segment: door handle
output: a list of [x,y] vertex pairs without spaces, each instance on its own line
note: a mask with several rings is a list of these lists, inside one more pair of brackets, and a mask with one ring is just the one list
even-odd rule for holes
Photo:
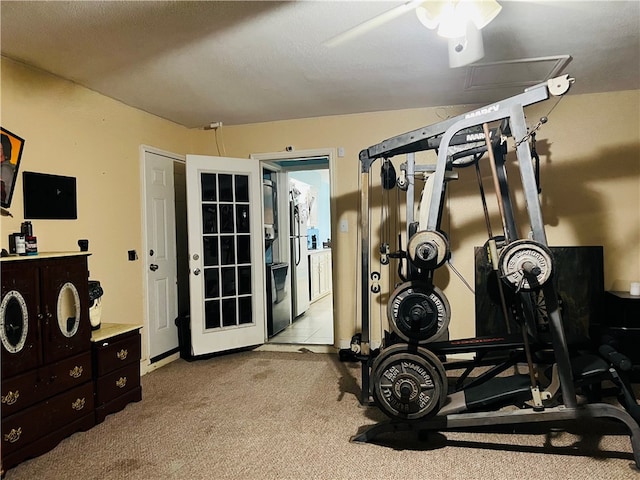
[[196,275],[196,276],[200,274],[201,272],[202,271],[198,268],[197,268],[193,270],[194,275]]
[[157,264],[150,264],[150,270],[155,272],[159,268]]

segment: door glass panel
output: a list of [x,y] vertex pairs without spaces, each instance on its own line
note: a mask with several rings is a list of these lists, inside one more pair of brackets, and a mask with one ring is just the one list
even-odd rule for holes
[[252,303],[250,297],[241,297],[238,299],[239,319],[240,324],[252,323]]
[[251,266],[238,266],[238,295],[244,295],[251,293]]
[[219,200],[222,202],[233,202],[233,180],[232,182],[233,175],[227,174],[219,174]]
[[234,233],[234,225],[233,204],[220,204],[220,233]]
[[217,209],[217,205],[213,204],[202,204],[202,215],[203,233],[205,234],[218,233]]
[[231,236],[225,236],[220,238],[221,246],[221,265],[232,265],[236,263],[235,254],[235,237]]
[[236,295],[235,269],[235,267],[228,267],[222,269],[222,295],[226,297]]
[[201,174],[202,197],[202,201],[217,201],[216,190],[216,174],[208,173]]
[[249,216],[249,207],[248,203],[243,205],[239,205],[235,208],[237,209],[236,216],[236,231],[239,233],[248,233],[250,229]]
[[237,263],[240,264],[251,263],[251,250],[250,239],[251,239],[249,235],[241,235],[237,237]]
[[203,257],[205,266],[215,266],[219,264],[218,247],[218,236],[204,236],[203,239]]
[[223,326],[227,327],[230,326],[234,326],[237,324],[236,315],[236,298],[230,299],[222,299],[222,312]]
[[249,184],[250,176],[245,174],[201,173],[202,195],[202,229],[203,275],[205,299],[205,329],[229,328],[244,325],[255,324],[252,305],[253,299],[252,293],[254,269],[251,265],[251,235],[262,232],[252,232],[250,221],[250,193]]
[[220,328],[220,300],[210,300],[205,302],[205,327],[209,329]]
[[219,282],[219,268],[209,268],[204,271],[205,281],[205,298],[216,298],[220,297]]
[[235,200],[238,202],[249,202],[249,182],[248,176],[244,175],[236,175],[235,178],[236,187],[235,192]]

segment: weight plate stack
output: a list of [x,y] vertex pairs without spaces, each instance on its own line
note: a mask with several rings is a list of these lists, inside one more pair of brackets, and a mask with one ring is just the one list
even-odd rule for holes
[[434,269],[443,265],[450,256],[450,251],[448,241],[446,237],[443,233],[436,231],[426,231],[419,231],[412,235],[410,239],[407,247],[410,259],[414,265],[420,268]]
[[445,370],[442,364],[435,354],[422,347],[412,347],[406,344],[396,344],[383,350],[375,360],[372,366],[372,384],[374,401],[385,414],[393,418],[413,421],[426,419],[435,415],[444,405],[447,395],[447,379]]
[[[499,267],[501,276],[505,282],[511,286],[524,291],[531,291],[544,285],[551,277],[553,266],[553,257],[551,251],[545,246],[539,243],[529,240],[517,240],[504,247],[500,253],[499,260]],[[537,285],[530,285],[530,284],[524,272],[526,268],[530,268],[536,279]]]
[[447,333],[450,320],[450,306],[443,292],[435,286],[429,286],[422,282],[412,281],[400,284],[391,295],[387,308],[388,320],[393,331],[402,339],[407,342],[416,342],[422,345],[441,339]]

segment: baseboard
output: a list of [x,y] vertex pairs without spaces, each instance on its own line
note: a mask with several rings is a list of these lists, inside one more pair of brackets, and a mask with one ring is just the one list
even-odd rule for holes
[[330,345],[302,344],[289,344],[267,343],[254,349],[254,351],[273,352],[300,352],[327,353],[334,354],[338,351],[334,346]]
[[148,359],[141,361],[140,368],[140,372],[141,376],[151,372],[176,360],[180,358],[180,354],[181,353],[177,352],[173,354],[164,358],[153,363],[150,363]]

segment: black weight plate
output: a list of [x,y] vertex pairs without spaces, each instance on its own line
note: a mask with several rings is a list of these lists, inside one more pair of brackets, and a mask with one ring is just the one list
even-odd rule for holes
[[440,361],[432,352],[420,347],[412,348],[405,344],[397,344],[382,351],[375,361],[372,367],[372,384],[374,400],[384,413],[393,418],[405,420],[419,420],[428,418],[436,414],[445,403],[447,392],[446,373]]
[[441,339],[447,331],[450,320],[450,308],[444,293],[436,287],[428,287],[425,283],[413,281],[400,284],[391,295],[387,310],[388,319],[392,330],[404,341],[416,341],[420,344],[426,344]]

